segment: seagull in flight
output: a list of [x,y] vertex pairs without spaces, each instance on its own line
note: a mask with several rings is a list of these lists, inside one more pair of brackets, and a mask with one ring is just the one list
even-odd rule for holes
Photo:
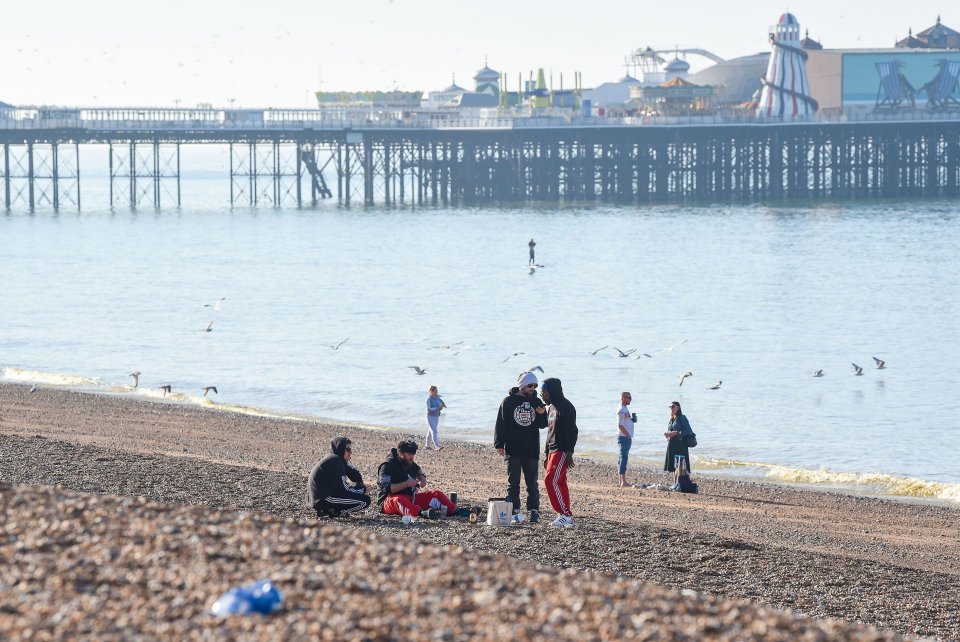
[[213,325],[215,320],[211,320],[207,326],[203,329],[200,331],[209,332],[207,333],[212,332]]
[[863,374],[863,368],[854,363],[850,364],[853,366],[854,370],[854,375],[857,376],[862,376]]
[[679,386],[682,386],[685,379],[693,376],[693,372],[687,371],[679,376]]
[[470,345],[466,345],[459,349],[451,355],[456,356],[465,351],[466,350],[470,349],[471,347]]
[[513,357],[525,354],[524,352],[515,352],[504,359],[502,363],[506,363],[507,361]]
[[336,344],[331,344],[326,346],[329,347],[334,350],[337,350],[348,341],[349,341],[349,338],[347,338]]
[[719,390],[722,384],[722,380],[718,380],[718,382],[708,388],[710,390]]
[[415,374],[418,375],[425,375],[426,373],[426,369],[424,369],[414,365],[415,366],[408,366],[408,368],[413,369],[415,370]]
[[222,303],[227,299],[224,297],[220,297],[215,303],[211,304],[204,304],[204,307],[212,308],[215,311],[220,311]]
[[203,391],[203,396],[206,397],[211,390],[214,394],[218,394],[218,390],[217,390],[216,386],[208,386],[201,388]]
[[687,339],[683,339],[683,340],[676,344],[670,347],[666,348],[665,348],[661,351],[666,351],[671,352],[678,347],[686,343],[687,343]]
[[876,365],[875,364],[876,369],[885,369],[885,361],[876,357],[872,357]]
[[599,348],[591,352],[590,355],[593,356],[597,355],[599,352],[607,348],[608,346],[606,345],[604,346]]
[[539,371],[542,374],[544,374],[544,371],[542,367],[538,365],[528,369],[527,372]]
[[140,374],[141,376],[141,371],[136,371],[129,373],[129,375],[128,376],[132,378],[133,382],[133,386],[134,388],[138,387],[139,379]]
[[164,397],[169,393],[171,393],[172,387],[170,384],[165,384],[167,385],[160,386],[160,388],[164,393]]
[[635,352],[636,352],[636,348],[629,349],[628,351],[623,351],[618,348],[615,346],[613,346],[615,350],[619,353],[619,357],[625,358],[626,357]]
[[811,375],[814,377],[822,377],[823,375],[823,371],[822,369],[818,369]]

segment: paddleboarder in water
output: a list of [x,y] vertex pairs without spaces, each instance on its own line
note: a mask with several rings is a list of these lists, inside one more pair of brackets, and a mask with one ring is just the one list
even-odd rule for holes
[[528,244],[529,250],[529,265],[535,265],[535,249],[536,244],[533,238],[531,238]]

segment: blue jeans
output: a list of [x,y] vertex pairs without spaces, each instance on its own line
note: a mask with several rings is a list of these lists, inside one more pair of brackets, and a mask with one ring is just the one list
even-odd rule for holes
[[629,452],[632,443],[632,439],[618,434],[618,442],[620,450],[619,458],[618,462],[620,475],[625,475],[627,467]]

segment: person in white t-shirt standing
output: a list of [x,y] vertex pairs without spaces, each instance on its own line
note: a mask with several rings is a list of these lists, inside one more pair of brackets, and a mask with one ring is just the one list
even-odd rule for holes
[[625,479],[629,453],[631,447],[634,434],[635,422],[635,415],[631,414],[628,407],[632,400],[631,392],[621,392],[620,405],[618,412],[618,434],[619,456],[618,466],[619,472],[619,487],[623,488],[629,485]]

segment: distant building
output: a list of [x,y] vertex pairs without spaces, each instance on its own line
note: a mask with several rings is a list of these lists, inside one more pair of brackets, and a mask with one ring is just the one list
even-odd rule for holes
[[446,106],[466,92],[466,89],[457,85],[454,79],[451,85],[442,90],[430,92],[422,101],[420,105],[424,108],[434,110]]
[[0,117],[8,118],[13,116],[13,111],[17,108],[16,107],[7,103],[0,101]]
[[897,42],[895,46],[901,48],[960,49],[960,33],[942,24],[938,14],[935,25],[920,32],[914,36],[909,28],[907,38]]
[[761,79],[765,75],[770,55],[769,51],[756,54],[732,59],[711,66],[689,76],[690,81],[700,85],[706,85],[723,88],[722,95],[715,97],[718,103],[728,105],[739,105],[752,101],[756,92],[762,88]]
[[480,94],[489,94],[499,98],[500,84],[500,73],[488,67],[486,60],[484,66],[474,75],[475,87],[475,93]]
[[[319,107],[371,106],[410,109],[419,106],[422,98],[422,91],[377,91],[369,91],[315,92]],[[197,108],[212,108],[212,106],[201,104]]]
[[641,86],[642,82],[628,74],[617,81],[604,83],[592,89],[584,90],[582,95],[584,102],[589,101],[593,108],[623,108],[630,98],[631,87]]

